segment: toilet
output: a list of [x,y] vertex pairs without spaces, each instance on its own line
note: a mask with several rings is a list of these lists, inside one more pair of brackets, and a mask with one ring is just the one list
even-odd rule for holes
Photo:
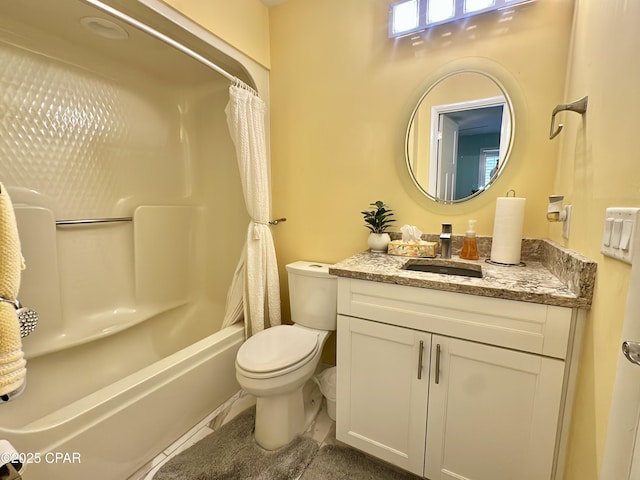
[[[303,388],[316,372],[324,345],[331,331],[336,329],[337,313],[336,304],[337,282],[336,277],[329,274],[329,265],[315,262],[299,261],[287,265],[292,325],[281,325],[266,329],[249,338],[240,348],[236,357],[236,378],[243,389],[256,397],[255,440],[262,447],[268,450],[274,450],[291,442],[295,436],[305,431],[313,418],[304,411],[312,408],[309,401],[306,406],[303,396]],[[321,398],[314,402],[318,409]]]

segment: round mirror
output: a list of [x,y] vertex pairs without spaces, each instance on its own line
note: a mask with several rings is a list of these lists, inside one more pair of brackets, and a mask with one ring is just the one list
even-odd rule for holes
[[443,203],[456,203],[468,200],[484,192],[498,177],[505,168],[513,142],[514,120],[512,103],[503,86],[492,76],[478,70],[460,70],[449,74],[435,82],[420,99],[410,118],[406,139],[406,159],[408,170],[416,186],[432,200]]

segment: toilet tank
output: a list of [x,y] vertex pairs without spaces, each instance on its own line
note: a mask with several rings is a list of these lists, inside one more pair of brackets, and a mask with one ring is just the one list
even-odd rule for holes
[[287,265],[291,313],[292,321],[297,324],[320,330],[336,330],[337,314],[337,277],[329,274],[328,269],[332,265],[308,261],[298,261]]

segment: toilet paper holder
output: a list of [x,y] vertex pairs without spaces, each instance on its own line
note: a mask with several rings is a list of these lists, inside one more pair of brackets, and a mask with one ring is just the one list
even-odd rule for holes
[[23,463],[19,460],[20,456],[10,442],[4,439],[0,439],[0,460],[2,460],[0,467],[0,480],[22,480],[21,476],[23,468]]
[[549,201],[546,218],[550,222],[563,222],[567,221],[568,217],[568,211],[567,206],[563,206],[563,202],[564,196],[560,195],[549,195]]
[[[20,472],[16,468],[13,463],[8,463],[0,467],[0,480],[21,480],[22,478]],[[19,467],[21,469],[21,463]]]

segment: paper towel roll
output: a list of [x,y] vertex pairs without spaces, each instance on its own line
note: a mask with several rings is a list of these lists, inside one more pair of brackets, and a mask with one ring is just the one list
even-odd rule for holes
[[504,264],[513,265],[520,264],[522,235],[524,220],[524,216],[526,199],[518,197],[498,197],[496,203],[496,208],[493,233],[491,255],[491,261]]

